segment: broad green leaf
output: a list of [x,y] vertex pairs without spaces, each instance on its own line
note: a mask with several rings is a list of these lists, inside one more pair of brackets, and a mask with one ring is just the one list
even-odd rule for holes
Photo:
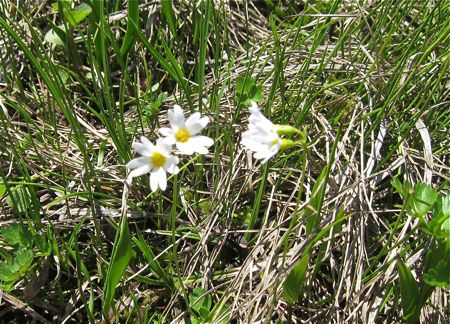
[[310,261],[311,252],[308,248],[307,250],[291,271],[287,277],[283,285],[284,291],[284,297],[287,302],[291,304],[296,303],[302,291],[306,275],[308,268],[309,261]]
[[20,274],[12,268],[12,264],[8,264],[7,262],[1,262],[0,265],[0,281],[5,282],[14,282],[20,278]]
[[205,289],[199,288],[194,288],[192,292],[189,295],[189,303],[192,309],[198,313],[201,317],[206,318],[208,315],[212,305],[212,299],[209,293],[206,293]]
[[110,262],[108,269],[104,288],[103,311],[105,316],[107,316],[113,299],[117,284],[118,284],[132,257],[132,241],[126,217],[122,217],[120,228],[115,240]]
[[22,230],[22,228],[20,224],[13,224],[7,227],[1,228],[0,229],[0,237],[4,240],[7,245],[12,246],[20,244],[21,240],[21,236],[20,233]]
[[444,256],[444,259],[440,260],[437,265],[433,268],[429,269],[427,273],[424,274],[424,281],[429,285],[447,289],[450,288],[450,266],[448,257]]
[[394,187],[403,199],[404,200],[408,199],[413,193],[412,186],[410,182],[408,181],[402,184],[399,179],[394,179],[391,183],[393,187]]
[[202,306],[196,311],[198,312],[200,317],[204,319],[208,318],[210,311],[208,308]]
[[77,6],[72,10],[67,11],[66,16],[67,20],[72,26],[76,26],[83,20],[92,13],[92,9],[88,4],[84,3],[83,3]]
[[23,249],[19,251],[11,262],[2,262],[0,265],[0,280],[6,282],[11,281],[15,281],[21,278],[25,274],[27,269],[29,268],[32,263],[33,257],[33,253],[29,250]]
[[17,272],[18,270],[20,274],[24,274],[31,264],[33,259],[33,253],[31,250],[25,249],[21,249],[23,250],[18,251],[15,258],[13,262],[15,268]]
[[47,242],[46,236],[42,235],[37,235],[34,241],[35,245],[41,254],[42,255],[49,255],[51,252],[50,246]]
[[263,91],[262,93],[263,88],[262,85],[258,84],[259,85],[253,85],[246,97],[247,98],[244,102],[245,105],[250,105],[252,101],[259,102],[263,99]]
[[32,233],[26,228],[22,228],[20,232],[19,231],[20,239],[20,245],[24,247],[32,247],[34,239]]
[[69,77],[69,75],[65,70],[61,68],[57,68],[57,71],[62,83],[65,84],[66,84]]
[[440,195],[436,203],[436,210],[438,217],[450,217],[450,195],[445,196],[445,197]]
[[57,28],[63,33],[65,33],[66,29],[64,25],[60,25],[56,27],[49,30],[46,34],[44,38],[44,39],[46,42],[60,46],[64,46],[64,42],[58,34],[61,34],[55,29]]
[[447,235],[450,230],[450,196],[439,196],[437,201],[435,207],[436,214],[438,218],[438,224],[440,224],[440,231],[444,232],[443,235]]
[[412,274],[410,269],[398,258],[396,265],[399,273],[400,285],[401,302],[403,311],[403,319],[409,323],[414,323],[420,314],[420,300],[418,283],[415,280]]
[[437,199],[438,195],[435,189],[434,189],[429,185],[422,183],[420,183],[415,185],[413,189],[414,193],[412,199],[408,201],[411,211],[415,216],[419,217],[423,217],[426,213],[432,209]]
[[72,1],[73,0],[57,0],[59,1],[51,4],[53,5],[51,5],[53,9],[53,10],[57,12],[59,9],[59,3],[57,2],[62,2],[60,3],[64,6],[62,7],[70,7],[70,5]]
[[253,78],[249,77],[238,77],[236,80],[236,93],[239,95],[250,95],[250,93],[252,89],[255,85],[255,81]]

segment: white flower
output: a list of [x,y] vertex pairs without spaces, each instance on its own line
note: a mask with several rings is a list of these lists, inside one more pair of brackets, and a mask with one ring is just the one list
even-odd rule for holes
[[280,137],[277,132],[277,126],[274,124],[261,114],[256,103],[252,101],[252,105],[249,109],[251,114],[249,118],[249,129],[243,133],[241,143],[245,148],[254,152],[254,157],[257,159],[263,159],[262,163],[266,162],[279,151],[282,143]]
[[176,144],[177,149],[183,154],[190,155],[196,153],[205,154],[209,153],[207,148],[214,144],[214,141],[210,138],[206,136],[199,136],[198,133],[205,128],[209,121],[208,117],[201,117],[201,113],[197,112],[193,114],[186,120],[182,109],[179,105],[174,105],[173,110],[168,110],[168,117],[171,127],[172,128],[160,128],[159,131],[164,137],[165,144],[172,145]]
[[129,178],[137,177],[150,172],[150,186],[152,191],[155,192],[159,187],[163,190],[165,190],[167,186],[167,178],[166,171],[172,174],[176,174],[180,171],[177,166],[179,159],[175,156],[171,154],[171,147],[165,144],[162,139],[158,139],[155,146],[146,137],[141,136],[141,143],[137,142],[133,143],[132,147],[142,156],[134,159],[129,162],[126,167],[134,170],[129,173]]

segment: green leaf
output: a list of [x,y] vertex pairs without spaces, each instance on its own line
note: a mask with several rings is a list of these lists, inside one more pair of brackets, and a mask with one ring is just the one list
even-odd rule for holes
[[211,309],[212,303],[212,299],[209,293],[206,293],[205,289],[199,288],[194,288],[192,292],[189,295],[189,303],[192,309],[198,313],[202,318],[206,318],[208,316]]
[[152,118],[157,116],[160,110],[160,108],[164,102],[167,98],[167,92],[163,92],[158,94],[157,98],[152,102],[147,105],[144,106],[142,112],[146,119],[147,124],[151,119]]
[[441,230],[444,231],[449,232],[450,230],[450,217],[447,217],[444,221],[441,226]]
[[284,291],[284,297],[287,302],[291,304],[296,303],[302,291],[310,259],[311,253],[309,248],[304,254],[291,271],[287,277],[283,285]]
[[31,233],[27,228],[23,228],[21,224],[13,224],[9,226],[0,229],[0,237],[2,237],[6,244],[12,247],[18,246],[25,247],[32,247],[33,243],[33,237]]
[[9,264],[5,262],[1,262],[0,265],[0,281],[5,282],[14,282],[20,278],[20,274],[12,269],[12,264]]
[[423,183],[419,183],[414,186],[413,191],[414,189],[413,199],[408,201],[411,211],[415,216],[419,217],[423,217],[426,213],[432,209],[437,199],[438,195],[436,190],[429,185]]
[[450,273],[449,260],[444,255],[444,259],[440,260],[437,265],[433,268],[429,269],[427,273],[424,274],[424,281],[429,285],[447,289],[450,288]]
[[132,241],[126,217],[122,217],[120,228],[115,240],[110,262],[108,269],[104,288],[103,311],[105,316],[108,316],[109,310],[113,299],[117,284],[118,284],[132,257]]
[[35,245],[41,254],[42,255],[49,255],[51,252],[50,246],[47,242],[46,236],[42,235],[37,235],[35,238]]
[[128,0],[127,24],[126,31],[122,45],[120,49],[120,55],[123,61],[124,60],[137,39],[137,35],[136,28],[139,28],[139,0]]
[[29,250],[23,249],[18,251],[14,259],[9,263],[4,262],[0,264],[0,280],[6,282],[11,281],[15,281],[21,278],[26,272],[32,263],[33,257],[33,253]]
[[19,231],[20,241],[20,245],[24,247],[32,247],[34,239],[32,233],[26,228],[22,228],[20,232]]
[[4,183],[0,183],[0,198],[2,198],[6,192],[6,185]]
[[[446,233],[450,231],[450,196],[446,196],[444,197],[440,195],[439,195],[438,199],[436,202],[435,209],[435,213],[437,216],[437,222],[440,226],[439,231],[444,232],[443,235],[449,235]],[[433,219],[434,221],[434,216]]]
[[20,233],[22,230],[22,226],[19,224],[13,224],[9,226],[8,227],[0,228],[0,237],[4,240],[7,245],[12,246],[17,245],[21,243],[21,237]]
[[439,217],[443,217],[447,218],[450,217],[450,195],[444,197],[440,195],[437,201],[436,206],[436,211]]
[[261,84],[257,84],[259,85],[253,85],[248,95],[249,97],[246,102],[243,103],[246,104],[251,104],[251,101],[259,102],[260,101],[263,99],[263,91],[262,93],[263,88]]
[[303,210],[303,214],[307,222],[306,225],[306,234],[311,234],[316,228],[320,222],[320,210],[323,203],[324,196],[326,187],[326,181],[328,173],[328,168],[329,167],[325,166],[315,183],[311,193],[311,197],[309,202]]
[[[48,31],[45,36],[44,39],[46,42],[60,46],[64,46],[64,42],[61,38],[61,33],[65,33],[66,31],[66,29],[64,25],[60,25],[58,26],[53,28]],[[55,29],[59,29],[59,31],[57,30]]]
[[56,2],[51,5],[53,10],[56,12],[60,11],[59,10],[59,2],[61,3],[63,8],[71,7],[70,6],[72,0],[58,0],[58,2]]
[[172,1],[161,1],[161,9],[164,15],[165,16],[173,37],[177,37],[177,21],[176,21],[174,12],[172,6]]
[[83,20],[92,13],[92,9],[88,4],[84,3],[82,3],[74,8],[73,10],[70,10],[66,12],[66,16],[67,20],[72,26],[76,26]]
[[412,186],[407,180],[403,185],[398,178],[395,178],[391,183],[392,185],[404,200],[405,200],[411,195],[412,191]]
[[161,266],[154,254],[150,246],[146,243],[144,238],[143,238],[141,233],[137,232],[137,238],[133,238],[133,241],[139,249],[143,254],[149,264],[150,268],[155,275],[160,278],[164,280],[168,287],[173,287],[173,283],[171,280],[171,278]]
[[409,323],[415,323],[420,315],[420,300],[418,283],[415,280],[409,268],[398,258],[396,265],[399,273],[400,285],[401,302],[403,311],[403,319]]
[[450,196],[443,197],[439,195],[434,208],[431,220],[424,226],[422,228],[427,234],[431,234],[435,239],[440,240],[445,240],[449,238],[450,226]]
[[255,81],[253,78],[249,77],[238,77],[236,80],[236,92],[238,95],[249,95],[252,89],[255,85]]

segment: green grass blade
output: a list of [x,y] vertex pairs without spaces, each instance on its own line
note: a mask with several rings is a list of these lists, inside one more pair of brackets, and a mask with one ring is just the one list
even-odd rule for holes
[[396,263],[397,269],[399,273],[400,284],[401,304],[402,302],[403,316],[404,320],[410,323],[416,323],[420,315],[420,311],[419,288],[417,283],[412,274],[410,270],[399,258]]
[[123,215],[119,229],[115,240],[105,283],[104,287],[103,308],[103,315],[107,318],[116,289],[117,284],[119,283],[132,257],[132,241],[129,229],[126,215]]
[[138,29],[140,25],[139,20],[139,0],[128,0],[127,24],[127,26],[124,38],[122,45],[120,49],[120,54],[122,63],[123,65],[125,59],[135,42],[137,38],[136,33],[136,29]]

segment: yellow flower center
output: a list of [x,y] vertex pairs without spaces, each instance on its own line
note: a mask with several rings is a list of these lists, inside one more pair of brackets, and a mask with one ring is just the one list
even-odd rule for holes
[[185,129],[183,128],[181,128],[176,132],[175,137],[177,142],[185,143],[186,142],[189,140],[190,136],[189,132]]
[[277,145],[278,143],[278,139],[274,139],[271,143],[271,145]]
[[153,151],[155,152],[150,156],[150,161],[152,165],[156,168],[158,168],[162,167],[165,163],[167,158],[164,155],[157,151]]

